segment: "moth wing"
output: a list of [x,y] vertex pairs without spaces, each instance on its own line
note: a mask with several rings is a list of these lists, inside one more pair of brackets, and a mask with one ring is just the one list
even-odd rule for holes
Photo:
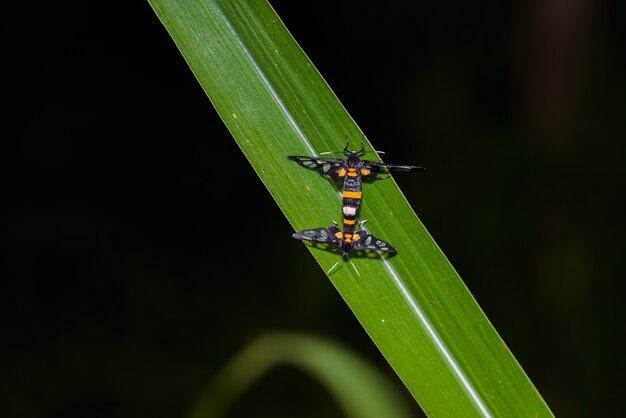
[[318,242],[325,243],[335,246],[340,246],[341,242],[338,237],[334,234],[340,230],[336,227],[332,226],[328,228],[319,228],[303,230],[291,235],[295,238],[299,240]]
[[345,176],[346,172],[343,159],[333,158],[324,158],[305,156],[288,156],[289,159],[296,162],[306,168],[318,171],[320,173],[328,176],[335,181],[342,181]]
[[377,175],[384,171],[383,170],[399,172],[410,172],[414,171],[423,170],[423,167],[406,165],[389,164],[385,163],[376,162],[372,161],[362,160],[363,165],[361,169],[361,173],[363,177],[368,178],[372,178],[376,179],[383,178]]
[[379,239],[363,230],[362,231],[358,231],[354,234],[359,234],[359,239],[353,243],[353,250],[372,250],[395,253],[397,252],[396,248],[395,248],[388,243],[384,241]]
[[334,236],[336,237],[337,235],[337,233],[341,232],[341,230],[338,226],[334,225],[332,225],[328,228],[327,228],[330,233]]

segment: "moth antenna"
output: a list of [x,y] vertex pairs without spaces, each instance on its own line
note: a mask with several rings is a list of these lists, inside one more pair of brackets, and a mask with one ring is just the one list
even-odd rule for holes
[[362,133],[361,140],[361,148],[358,152],[359,155],[362,155],[368,153],[375,153],[380,155],[386,153],[383,151],[373,150],[369,151],[365,151],[365,144],[364,146],[365,137],[364,133]]
[[364,154],[366,152],[365,149],[364,143],[365,137],[364,133],[362,133],[361,138],[361,147],[357,154],[360,155]]
[[320,153],[319,154],[319,155],[338,154],[349,154],[350,152],[348,148],[349,142],[349,138],[347,134],[346,133],[345,139],[346,137],[346,141],[344,145],[343,151],[328,151]]
[[342,261],[342,258],[340,258],[326,273],[326,274],[330,274],[333,269]]

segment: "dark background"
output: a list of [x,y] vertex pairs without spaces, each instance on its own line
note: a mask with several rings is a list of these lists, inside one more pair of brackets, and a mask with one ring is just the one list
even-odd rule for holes
[[[68,2],[12,2],[3,7],[2,42],[3,107],[0,314],[1,328],[0,357],[1,416],[14,417],[182,417],[201,388],[238,350],[265,331],[288,330],[317,333],[357,350],[394,380],[393,374],[304,247],[290,238],[291,228],[238,149],[147,2]],[[427,2],[348,2],[274,0],[276,11],[375,146],[387,152],[389,161],[427,166],[419,182],[409,175],[397,178],[410,202],[555,413],[564,417],[621,416],[624,410],[624,304],[626,74],[625,45],[619,42],[625,7],[597,1]],[[301,373],[279,368],[246,396],[231,416],[342,416],[324,390]],[[249,242],[245,233],[260,225],[272,227],[262,240]],[[234,184],[245,185],[246,196],[232,192]],[[268,269],[258,271],[259,259]]]

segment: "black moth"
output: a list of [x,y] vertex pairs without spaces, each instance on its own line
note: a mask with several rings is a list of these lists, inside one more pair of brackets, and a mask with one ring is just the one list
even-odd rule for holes
[[[346,142],[344,146],[343,153],[348,156],[345,158],[327,158],[308,156],[288,156],[289,159],[295,161],[306,168],[315,170],[327,176],[336,181],[344,181],[351,177],[356,177],[370,179],[381,179],[388,178],[379,176],[385,170],[403,172],[409,172],[424,169],[421,167],[415,166],[390,164],[366,160],[361,160],[359,157],[366,153],[363,140],[361,143],[361,148],[357,151],[349,151],[348,147],[349,141],[346,135]],[[384,153],[380,151],[373,151],[377,153]]]
[[374,250],[395,253],[397,250],[388,243],[377,238],[364,230],[355,231],[350,234],[344,234],[339,227],[333,225],[327,228],[318,228],[299,231],[292,236],[295,238],[301,240],[325,243],[335,247],[341,247],[344,256],[348,256],[351,250]]

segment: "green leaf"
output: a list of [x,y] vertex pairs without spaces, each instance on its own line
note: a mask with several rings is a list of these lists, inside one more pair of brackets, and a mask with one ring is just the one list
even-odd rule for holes
[[[367,219],[369,232],[399,248],[397,256],[389,258],[352,258],[361,275],[344,264],[330,275],[330,279],[375,343],[428,415],[449,417],[480,416],[534,417],[552,416],[551,412],[441,251],[420,222],[393,179],[364,185],[361,219]],[[340,217],[341,200],[329,181],[287,159],[287,155],[315,155],[321,151],[341,150],[345,133],[356,140],[362,134],[339,101],[288,32],[273,10],[264,0],[149,0],[231,133],[291,224],[297,229],[321,227]],[[313,255],[326,272],[337,260],[337,253],[309,247]],[[276,246],[302,244],[287,237]],[[378,140],[375,148],[384,150],[384,141]],[[394,163],[418,163],[393,159]]]
[[207,386],[194,405],[188,418],[215,418],[226,416],[229,408],[242,394],[274,368],[280,365],[288,365],[299,369],[317,379],[335,399],[348,417],[357,418],[406,418],[410,416],[401,396],[389,382],[357,355],[335,344],[320,338],[291,333],[279,333],[264,336],[253,342],[223,368]]

